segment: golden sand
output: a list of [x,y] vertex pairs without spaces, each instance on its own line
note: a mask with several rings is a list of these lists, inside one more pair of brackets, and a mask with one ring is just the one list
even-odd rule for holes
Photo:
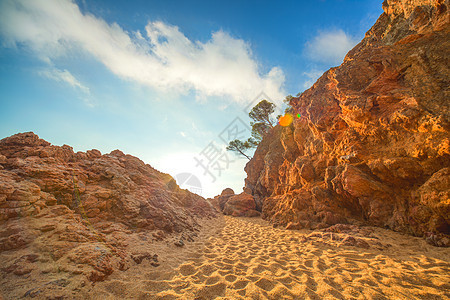
[[366,249],[349,246],[343,246],[339,239],[325,238],[322,234],[309,231],[291,231],[274,228],[261,219],[239,218],[225,216],[207,222],[195,241],[186,244],[183,248],[179,248],[168,242],[152,246],[160,258],[161,266],[154,268],[145,261],[123,272],[116,272],[109,277],[107,281],[98,283],[87,291],[81,292],[86,296],[104,299],[320,299],[450,299],[450,249],[432,247],[420,239],[377,228],[371,228],[373,240],[387,247],[371,247]]

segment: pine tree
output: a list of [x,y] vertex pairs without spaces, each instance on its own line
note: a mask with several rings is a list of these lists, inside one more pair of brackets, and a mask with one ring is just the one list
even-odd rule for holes
[[250,125],[252,126],[251,137],[246,140],[247,141],[242,141],[237,139],[229,142],[229,144],[226,149],[230,151],[236,152],[237,154],[245,156],[248,160],[252,159],[244,153],[249,149],[256,148],[266,134],[274,127],[275,121],[271,118],[271,114],[274,112],[275,104],[272,103],[266,100],[262,100],[250,111],[249,116],[254,122],[251,122]]

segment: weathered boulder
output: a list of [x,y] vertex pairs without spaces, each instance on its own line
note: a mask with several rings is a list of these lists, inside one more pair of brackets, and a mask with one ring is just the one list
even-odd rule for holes
[[253,196],[244,192],[237,195],[233,195],[229,198],[224,207],[223,213],[226,215],[238,216],[255,217],[260,215],[260,213],[256,211],[256,204]]
[[261,202],[263,217],[278,225],[294,228],[319,228],[341,223],[367,224],[385,227],[419,236],[430,236],[435,245],[445,245],[450,233],[449,216],[450,119],[448,79],[450,75],[450,50],[449,0],[417,0],[411,1],[387,0],[383,2],[384,12],[362,41],[349,52],[341,65],[325,72],[312,87],[290,101],[292,115],[301,115],[288,127],[276,126],[260,143],[252,159],[245,167],[247,174],[245,190]]
[[221,195],[219,195],[216,197],[219,205],[220,210],[223,211],[225,206],[225,205],[230,198],[231,197],[235,195],[234,191],[230,188],[227,188],[222,191]]
[[223,190],[221,194],[221,196],[231,195],[235,195],[235,191],[234,193],[233,189],[229,188],[227,188]]

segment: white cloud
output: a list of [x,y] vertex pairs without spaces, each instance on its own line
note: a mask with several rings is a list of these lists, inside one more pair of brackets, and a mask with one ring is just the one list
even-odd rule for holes
[[247,101],[263,90],[274,99],[283,98],[282,86],[285,79],[282,70],[277,67],[272,68],[267,74],[261,74],[258,63],[253,56],[249,44],[242,40],[234,38],[222,31],[213,32],[211,38],[205,42],[189,40],[177,27],[161,22],[149,22],[144,32],[126,32],[117,23],[110,24],[92,15],[81,13],[78,6],[70,0],[6,0],[0,2],[0,30],[6,46],[27,46],[37,54],[44,61],[55,63],[55,59],[64,57],[80,51],[90,54],[103,64],[112,72],[122,78],[143,84],[159,90],[183,93],[193,90],[200,99],[210,96],[229,97],[238,103]]
[[59,82],[63,82],[68,84],[74,88],[76,88],[80,90],[84,93],[88,95],[90,94],[90,92],[89,88],[84,85],[77,80],[68,70],[61,70],[54,68],[50,68],[48,69],[42,70],[38,72],[39,74],[40,75]]
[[[199,152],[186,150],[187,151],[171,152],[171,153],[159,158],[151,157],[151,165],[162,172],[167,173],[176,178],[178,174],[187,173],[193,174],[197,178],[199,179],[202,191],[199,194],[204,197],[213,197],[221,193],[222,190],[227,187],[232,188],[236,193],[240,193],[243,187],[246,174],[242,171],[248,161],[247,159],[236,159],[232,153],[226,152],[231,161],[227,169],[224,164],[222,165],[225,169],[219,175],[217,171],[213,170],[213,166],[209,166],[209,170],[215,177],[217,181],[214,181],[209,173],[197,163],[194,157],[199,157]],[[145,155],[142,159],[146,161]]]
[[305,89],[309,89],[317,80],[317,79],[321,77],[324,72],[320,70],[316,70],[314,69],[307,72],[305,72],[302,74],[309,78],[303,83],[303,88]]
[[352,49],[358,42],[358,40],[351,36],[345,33],[343,30],[339,29],[340,30],[325,31],[319,32],[317,36],[313,39],[306,43],[305,47],[306,55],[313,60],[318,62],[330,64],[340,64],[343,60],[348,51]]

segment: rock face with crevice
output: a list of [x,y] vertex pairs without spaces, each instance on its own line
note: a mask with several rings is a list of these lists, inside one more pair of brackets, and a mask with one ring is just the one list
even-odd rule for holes
[[262,203],[263,217],[279,225],[295,224],[299,227],[318,228],[340,223],[368,224],[388,228],[418,236],[426,236],[437,245],[449,245],[450,224],[450,92],[449,88],[450,46],[449,0],[390,0],[383,3],[384,12],[362,41],[347,54],[342,65],[331,69],[324,73],[312,87],[290,101],[291,113],[302,115],[287,127],[276,126],[259,145],[252,160],[246,166],[246,190]]

